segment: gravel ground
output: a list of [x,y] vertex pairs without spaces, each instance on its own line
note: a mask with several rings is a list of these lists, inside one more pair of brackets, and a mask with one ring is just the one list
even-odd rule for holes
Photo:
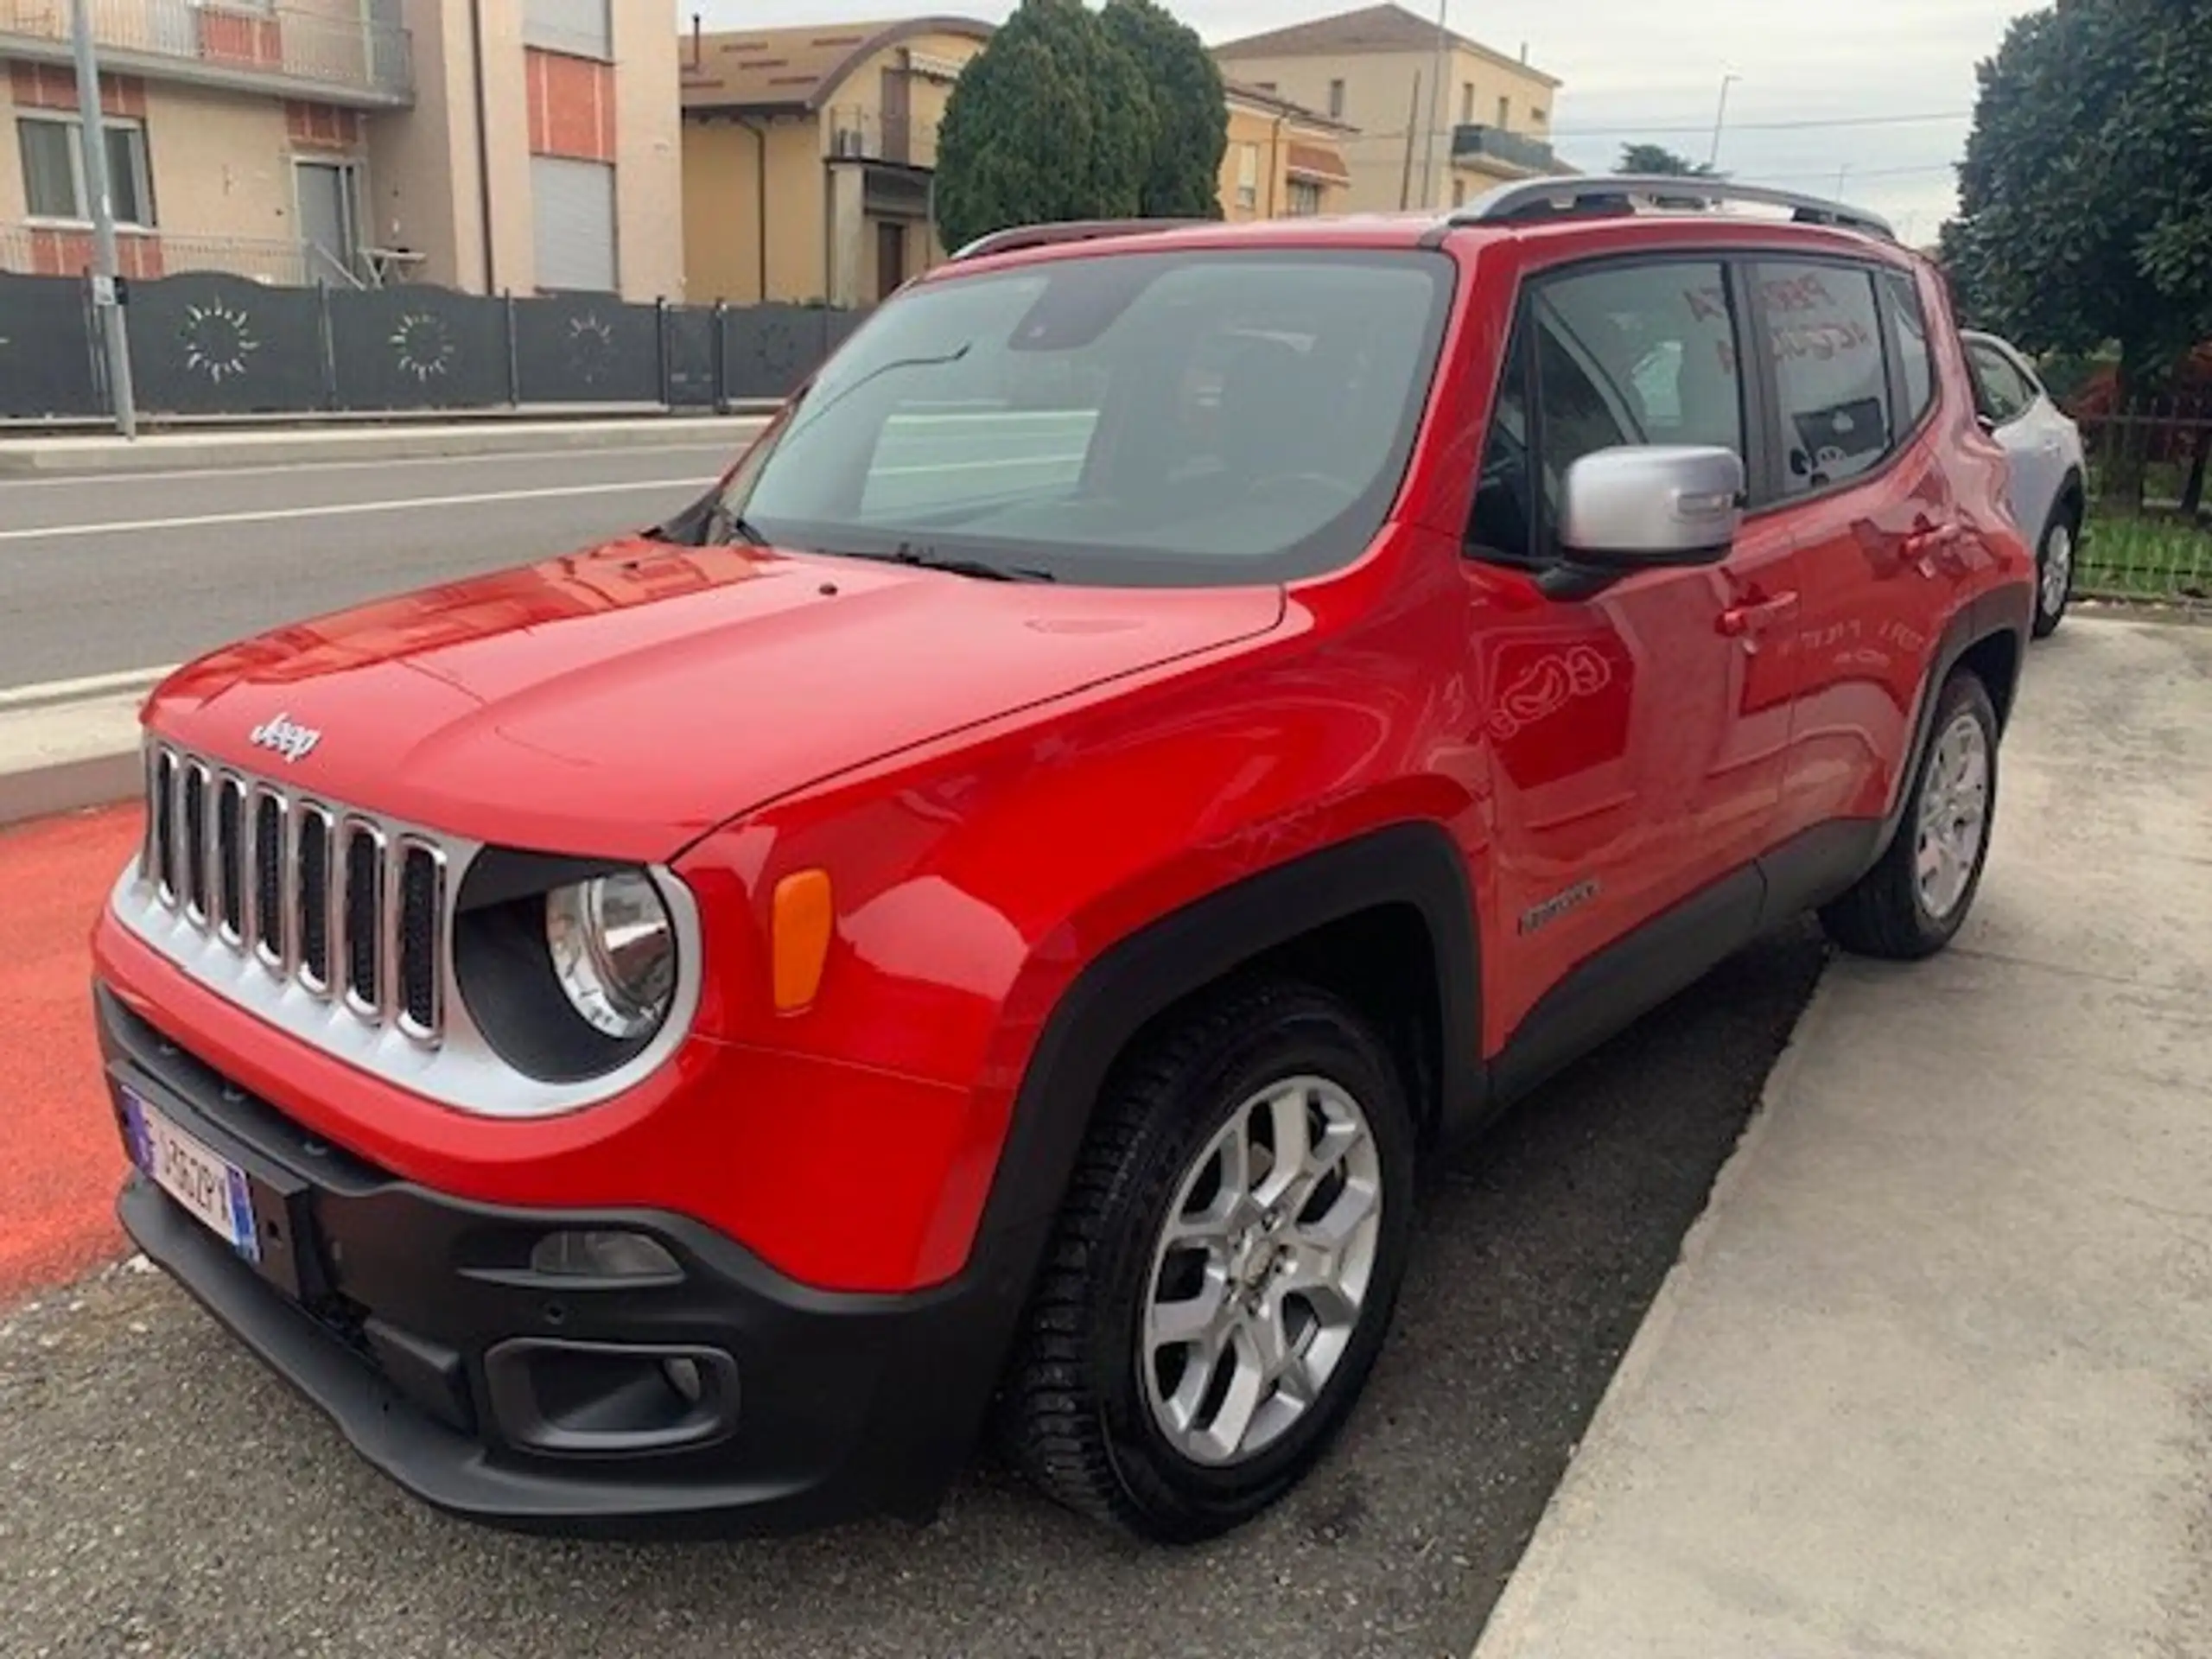
[[1274,1516],[1227,1541],[1180,1554],[1148,1549],[1061,1514],[989,1468],[969,1476],[931,1528],[872,1523],[791,1541],[645,1547],[570,1544],[484,1532],[422,1510],[355,1459],[328,1424],[267,1374],[157,1273],[117,1268],[0,1318],[0,1654],[250,1659],[275,1655],[684,1659],[758,1655],[1043,1659],[1043,1656],[1465,1656],[1517,1558],[1610,1376],[1749,1115],[1818,973],[1821,950],[1808,929],[1756,948],[1565,1077],[1433,1179],[1396,1329],[1361,1409],[1332,1458]]

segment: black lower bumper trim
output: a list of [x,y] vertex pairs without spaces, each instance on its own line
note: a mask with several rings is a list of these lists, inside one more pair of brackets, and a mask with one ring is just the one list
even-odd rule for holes
[[[420,1499],[461,1516],[521,1530],[622,1536],[785,1531],[878,1512],[926,1519],[974,1448],[1040,1238],[1004,1236],[960,1282],[906,1297],[825,1293],[787,1281],[723,1235],[664,1211],[521,1210],[459,1200],[402,1180],[321,1142],[168,1041],[101,988],[96,1001],[111,1077],[246,1173],[256,1199],[282,1216],[289,1249],[251,1263],[143,1176],[124,1186],[117,1211],[137,1245],[337,1426],[366,1459]],[[531,1269],[532,1243],[562,1230],[634,1231],[655,1241],[682,1271],[650,1284],[572,1280]],[[622,1380],[625,1353],[648,1369],[671,1355],[692,1396],[664,1419],[640,1417],[636,1379]],[[522,1407],[509,1357],[522,1351],[550,1369],[548,1393]],[[573,1428],[619,1427],[591,1451]],[[685,1410],[702,1427],[687,1440]]]

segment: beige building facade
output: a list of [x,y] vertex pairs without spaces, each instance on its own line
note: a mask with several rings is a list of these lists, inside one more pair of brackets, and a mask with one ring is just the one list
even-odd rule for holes
[[[473,292],[611,291],[639,301],[683,296],[676,35],[660,0],[103,0],[94,12],[102,69],[102,113],[123,271],[143,278],[185,270],[221,270],[276,283],[370,286],[421,280]],[[67,274],[85,269],[91,243],[67,6],[60,0],[0,0],[0,270]]]
[[[683,211],[689,295],[696,301],[874,303],[946,256],[933,226],[931,186],[939,125],[953,85],[994,33],[987,22],[928,16],[899,22],[695,35],[684,43],[683,78]],[[1344,148],[1351,130],[1268,89],[1231,83],[1227,89],[1228,143],[1220,174],[1223,217],[1239,219],[1343,211],[1351,185]]]
[[1446,210],[1503,181],[1569,171],[1553,154],[1550,137],[1560,80],[1522,60],[1452,32],[1398,4],[1382,4],[1220,44],[1212,49],[1225,75],[1287,99],[1356,130],[1343,143],[1349,179],[1344,201],[1351,211]]

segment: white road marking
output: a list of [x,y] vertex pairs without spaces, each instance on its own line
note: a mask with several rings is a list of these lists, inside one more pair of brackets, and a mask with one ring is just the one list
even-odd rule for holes
[[49,487],[126,486],[137,482],[319,473],[365,469],[455,465],[495,465],[505,462],[555,460],[590,461],[688,454],[715,454],[734,460],[739,445],[748,443],[757,432],[735,433],[728,442],[698,442],[604,448],[569,448],[358,460],[316,461],[225,467],[211,467],[136,472],[65,474],[50,476],[0,477],[0,494]]
[[0,541],[36,540],[400,512],[650,490],[704,489],[713,480],[689,477],[492,492],[459,495],[270,509],[156,519],[123,520],[35,528],[0,530]]
[[149,689],[174,671],[175,664],[113,671],[79,678],[48,682],[0,690],[0,711],[74,702]]

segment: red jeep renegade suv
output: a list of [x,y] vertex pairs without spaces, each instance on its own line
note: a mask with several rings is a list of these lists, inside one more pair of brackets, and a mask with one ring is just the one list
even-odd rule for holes
[[97,927],[98,1011],[134,1176],[119,1201],[130,1235],[403,1486],[452,1512],[548,1530],[799,1525],[868,1510],[925,1516],[989,1425],[1048,1493],[1159,1538],[1195,1539],[1254,1516],[1312,1467],[1362,1391],[1405,1272],[1420,1163],[1761,932],[1815,906],[1843,946],[1901,959],[1942,947],[1974,900],[2035,583],[1937,275],[1869,219],[1808,200],[1675,181],[1572,180],[1510,188],[1437,220],[1043,226],[978,243],[882,307],[694,509],[637,538],[278,631],[188,666],[148,703],[147,838]]

